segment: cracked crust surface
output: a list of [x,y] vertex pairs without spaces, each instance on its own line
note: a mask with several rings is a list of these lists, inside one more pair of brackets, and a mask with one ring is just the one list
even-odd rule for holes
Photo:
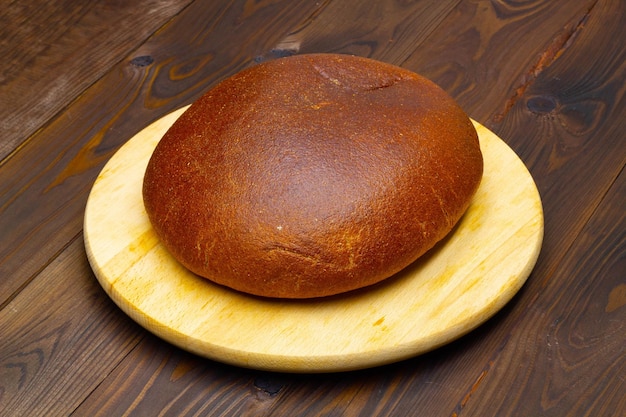
[[377,283],[403,269],[443,238],[454,226],[468,206],[482,175],[482,159],[476,133],[468,117],[446,93],[429,81],[409,71],[376,61],[347,55],[317,54],[283,58],[249,68],[221,82],[198,100],[175,122],[154,151],[144,178],[144,201],[148,216],[165,247],[188,269],[217,283],[244,292],[267,297],[306,298],[333,295]]

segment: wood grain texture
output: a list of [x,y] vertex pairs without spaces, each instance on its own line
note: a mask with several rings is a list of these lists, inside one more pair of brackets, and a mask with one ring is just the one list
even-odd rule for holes
[[441,1],[431,0],[412,2],[402,1],[352,2],[331,1],[327,0],[319,11],[293,30],[276,45],[271,55],[300,53],[329,52],[351,54],[368,57],[399,65],[427,39],[435,28],[458,6],[460,0]]
[[[80,250],[67,250],[39,274],[39,278],[26,288],[0,311],[0,416],[34,416],[67,415],[114,369],[141,337],[134,325],[117,312],[110,301],[94,283],[86,257]],[[82,246],[82,239],[79,235],[68,247]]]
[[142,0],[131,4],[121,1],[81,2],[64,0],[33,5],[23,2],[9,2],[0,9],[0,54],[4,61],[0,69],[0,129],[3,133],[0,143],[0,161],[94,82],[110,69],[111,64],[119,61],[188,4],[189,0],[168,1]]
[[255,416],[268,415],[270,407],[276,400],[276,391],[283,387],[260,374],[210,361],[179,350],[151,336],[147,336],[119,367],[77,408],[73,415],[83,416],[142,415],[157,413],[164,416],[202,415],[245,416]]
[[[162,24],[135,19],[135,27],[121,17],[142,15],[146,9],[130,10],[137,2],[119,3],[120,16],[107,10],[118,1],[76,6],[87,13],[79,17],[66,2],[42,3],[26,0],[8,2],[0,13],[0,48],[3,52],[0,74],[12,74],[0,84],[0,112],[7,112],[6,102],[23,112],[0,120],[3,158],[0,167],[0,343],[0,410],[8,405],[19,415],[68,415],[113,415],[426,415],[431,416],[470,415],[624,415],[624,284],[623,280],[624,112],[624,2],[620,0],[488,1],[473,0],[356,2],[332,0],[288,2],[275,0],[197,0]],[[119,146],[149,122],[196,97],[211,84],[252,62],[291,53],[294,40],[300,40],[300,52],[351,52],[384,59],[428,75],[450,92],[473,117],[493,130],[521,155],[540,187],[546,215],[546,234],[540,260],[525,286],[501,312],[471,334],[437,351],[401,363],[365,371],[309,376],[248,371],[195,357],[160,341],[132,323],[105,296],[86,265],[80,235],[84,202],[98,171]],[[29,89],[40,78],[57,89],[42,89],[54,98],[52,111],[41,108]],[[90,49],[90,35],[117,31],[114,46],[100,45],[93,60],[79,54]],[[8,143],[5,128],[19,129],[18,119],[31,131]],[[64,65],[63,61],[96,66],[98,74]],[[79,301],[75,318],[66,305]],[[55,78],[71,80],[71,85],[55,85]],[[30,33],[22,23],[31,15]],[[174,3],[162,1],[163,11]]]
[[[451,94],[472,117],[482,120],[485,125],[498,133],[499,124],[512,104],[520,86],[532,84],[537,72],[552,63],[566,46],[567,41],[562,42],[577,26],[598,0],[589,0],[574,2],[548,2],[535,0],[523,2],[462,2],[430,36],[406,60],[403,65],[430,78]],[[527,42],[531,30],[533,42]],[[560,45],[560,49],[553,51],[555,45]]]

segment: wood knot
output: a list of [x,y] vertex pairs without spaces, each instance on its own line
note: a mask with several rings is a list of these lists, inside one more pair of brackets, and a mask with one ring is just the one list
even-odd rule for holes
[[284,382],[278,379],[274,378],[270,376],[259,376],[254,380],[254,384],[256,388],[264,392],[270,396],[274,396],[279,393],[283,386]]
[[143,55],[145,56],[140,56],[133,58],[130,62],[131,65],[139,67],[143,67],[151,65],[154,61],[152,57],[148,55]]
[[549,113],[555,110],[557,106],[557,101],[555,97],[547,95],[543,96],[544,95],[529,98],[526,104],[528,109],[532,112],[538,114],[542,114]]

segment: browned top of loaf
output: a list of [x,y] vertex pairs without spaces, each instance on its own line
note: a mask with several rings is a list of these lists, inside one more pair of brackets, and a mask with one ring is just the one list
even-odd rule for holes
[[144,178],[144,203],[150,219],[164,246],[188,269],[215,282],[251,294],[271,297],[304,298],[332,295],[377,283],[406,267],[448,233],[466,210],[482,176],[482,158],[475,130],[467,116],[444,91],[431,82],[411,72],[377,61],[344,55],[318,54],[294,56],[260,64],[230,77],[206,93],[182,115],[160,141],[150,161]]

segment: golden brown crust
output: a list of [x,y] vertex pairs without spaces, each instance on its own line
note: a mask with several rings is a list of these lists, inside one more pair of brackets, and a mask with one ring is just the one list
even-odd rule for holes
[[257,65],[221,82],[192,105],[167,132],[153,153],[145,175],[143,193],[146,210],[158,236],[175,258],[192,271],[215,282],[251,294],[271,297],[304,298],[332,295],[377,283],[409,265],[449,232],[467,208],[482,176],[482,158],[475,130],[467,116],[445,92],[431,82],[411,72],[377,61],[344,55],[318,54],[293,56]]

